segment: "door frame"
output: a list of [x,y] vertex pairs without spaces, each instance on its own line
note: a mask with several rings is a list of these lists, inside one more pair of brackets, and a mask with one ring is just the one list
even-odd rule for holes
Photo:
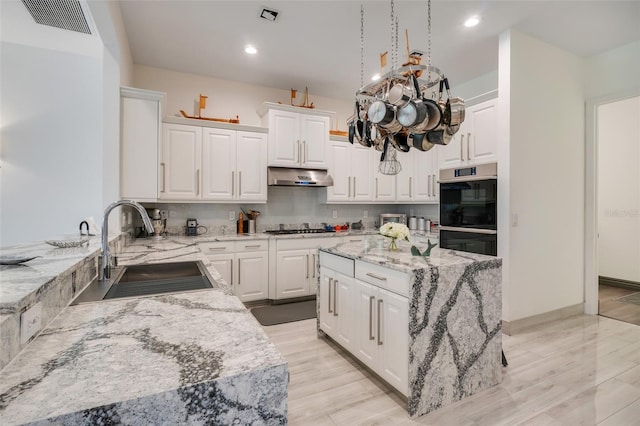
[[585,221],[584,266],[585,288],[584,293],[585,297],[584,314],[598,315],[598,252],[597,248],[598,202],[597,188],[598,184],[598,160],[597,152],[598,142],[597,138],[598,128],[598,106],[640,96],[640,89],[633,89],[592,99],[586,101],[586,114],[585,179]]

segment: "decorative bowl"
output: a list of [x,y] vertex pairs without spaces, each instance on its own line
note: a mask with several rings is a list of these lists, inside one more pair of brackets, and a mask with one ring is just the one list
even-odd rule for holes
[[88,244],[89,240],[88,238],[82,238],[84,239],[76,240],[46,240],[45,243],[60,248],[68,248],[79,247],[85,244],[85,243]]

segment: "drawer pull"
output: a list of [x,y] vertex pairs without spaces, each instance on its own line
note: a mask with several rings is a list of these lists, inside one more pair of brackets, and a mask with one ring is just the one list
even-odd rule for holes
[[259,248],[262,246],[259,244],[255,244],[257,245],[245,245],[245,248]]
[[359,239],[350,239],[349,242],[360,242],[363,240]]
[[241,282],[241,270],[240,259],[238,259],[238,286],[240,286]]
[[315,275],[316,273],[317,266],[316,261],[316,255],[314,254],[312,254],[313,263],[312,266],[313,270],[312,271],[312,277],[314,278],[317,276]]
[[381,281],[385,281],[388,279],[385,277],[381,277],[372,273],[366,273],[367,276],[374,278]]
[[310,278],[309,277],[309,256],[307,253],[306,258],[306,279]]
[[375,299],[375,297],[374,296],[370,296],[369,303],[369,340],[375,340],[375,336],[373,334],[373,303]]
[[338,280],[334,280],[334,290],[333,309],[333,316],[338,316],[337,307],[337,300],[338,290],[337,288]]
[[226,247],[210,247],[209,250],[212,251],[221,250],[225,250],[228,248]]
[[327,305],[328,309],[327,311],[328,313],[332,313],[331,306],[331,288],[333,284],[333,278],[329,278],[328,293],[328,301]]
[[377,344],[379,345],[383,345],[383,342],[381,338],[381,315],[383,299],[378,299],[378,307],[377,328],[378,340]]

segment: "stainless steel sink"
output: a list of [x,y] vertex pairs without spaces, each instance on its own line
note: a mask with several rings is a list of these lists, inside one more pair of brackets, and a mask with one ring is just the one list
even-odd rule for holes
[[209,275],[201,261],[133,265],[125,266],[114,272],[112,280],[94,280],[72,301],[71,305],[120,298],[127,298],[206,289],[213,288],[214,281]]

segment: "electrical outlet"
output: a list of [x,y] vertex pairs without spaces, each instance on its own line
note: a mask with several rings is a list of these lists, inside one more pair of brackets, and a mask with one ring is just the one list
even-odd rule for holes
[[235,220],[235,211],[229,211],[228,214],[228,220],[231,221]]
[[410,209],[409,217],[410,216],[414,216],[414,209]]
[[337,218],[337,210],[333,210],[332,213],[332,218],[335,219]]
[[518,215],[517,213],[513,213],[512,215],[511,224],[512,227],[517,227],[518,225]]
[[368,210],[364,210],[363,213],[363,218],[368,218]]
[[30,308],[21,314],[20,321],[20,328],[21,344],[24,344],[34,335],[41,329],[42,321],[42,302],[38,302]]

